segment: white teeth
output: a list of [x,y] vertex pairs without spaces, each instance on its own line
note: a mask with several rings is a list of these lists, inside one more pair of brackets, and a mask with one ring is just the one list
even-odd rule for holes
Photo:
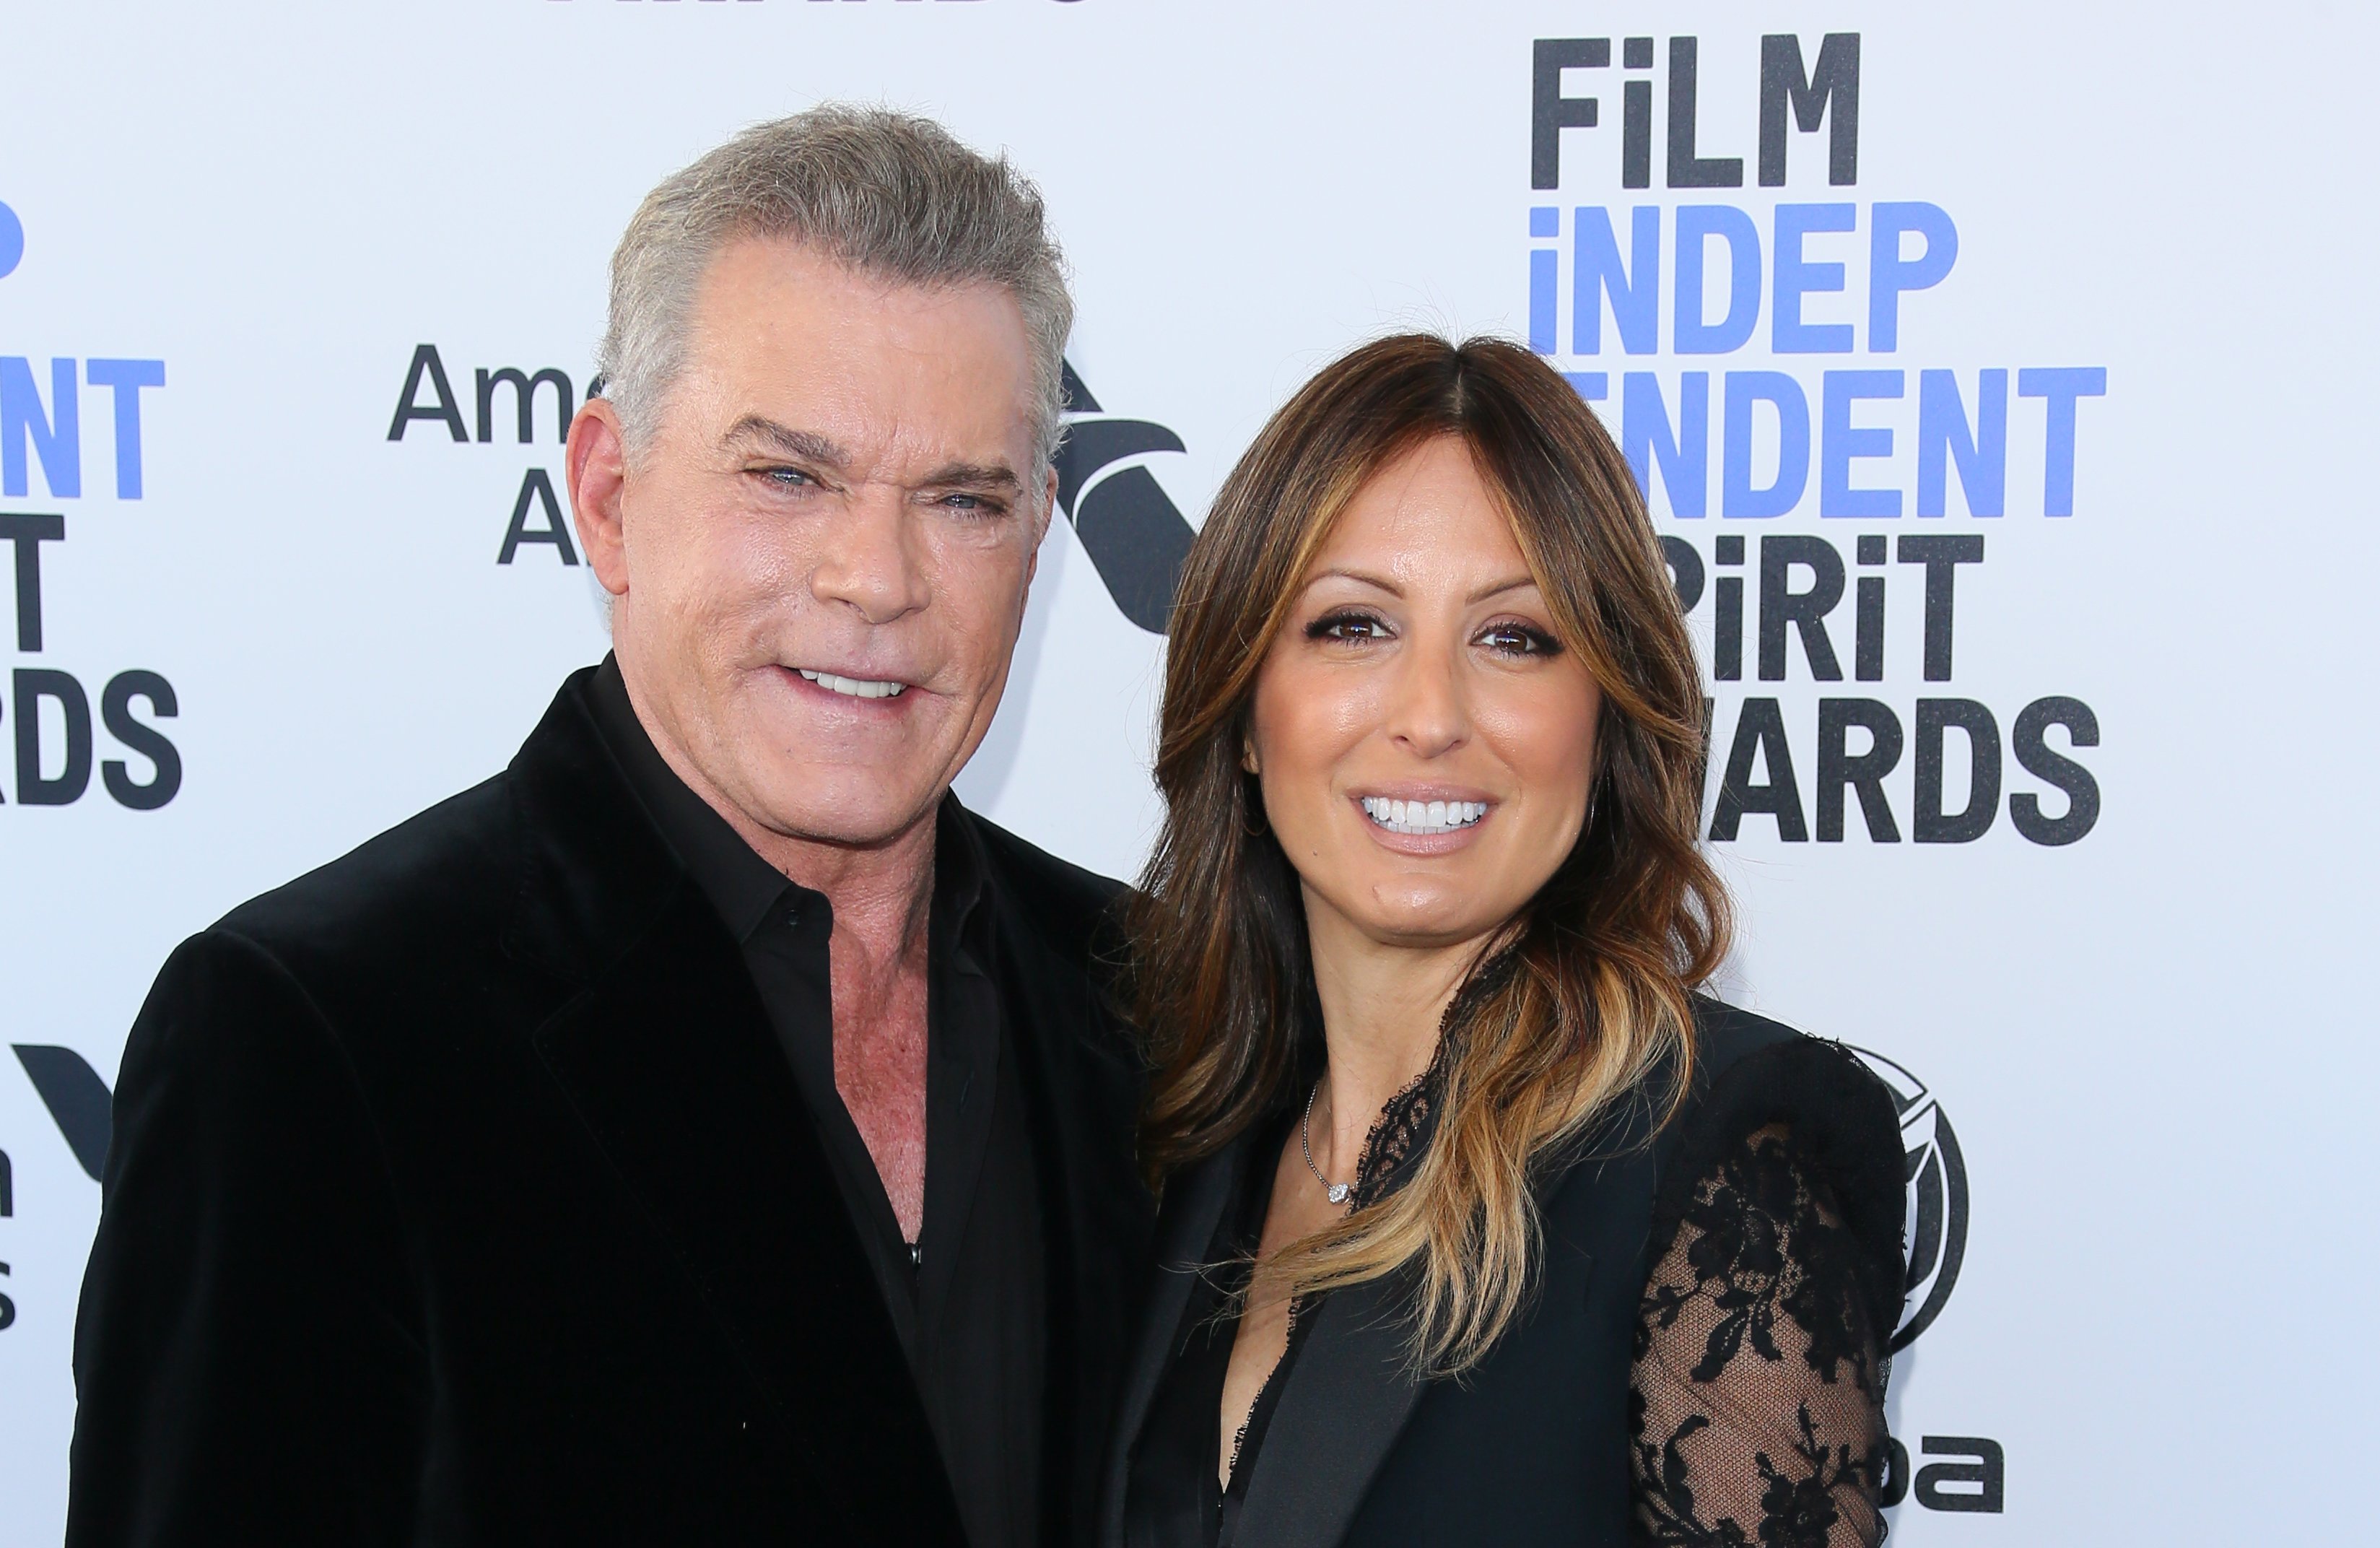
[[884,699],[898,696],[907,685],[898,682],[855,679],[830,673],[797,668],[801,676],[835,693],[866,700]]
[[1452,832],[1477,823],[1488,811],[1486,803],[1460,801],[1407,801],[1367,796],[1361,800],[1363,809],[1371,820],[1390,832],[1417,835],[1434,835]]

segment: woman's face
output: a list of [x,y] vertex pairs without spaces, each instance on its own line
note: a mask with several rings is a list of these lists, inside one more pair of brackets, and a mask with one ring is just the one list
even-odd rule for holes
[[1479,938],[1506,921],[1536,894],[1571,851],[1586,814],[1600,696],[1585,667],[1557,640],[1548,605],[1461,439],[1442,435],[1390,464],[1357,494],[1316,559],[1257,679],[1246,760],[1259,777],[1266,817],[1303,883],[1309,920],[1318,932],[1343,926],[1381,945],[1445,946]]

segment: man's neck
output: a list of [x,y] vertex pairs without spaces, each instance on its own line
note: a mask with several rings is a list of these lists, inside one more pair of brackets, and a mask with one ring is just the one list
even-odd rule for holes
[[935,872],[935,844],[940,796],[898,833],[868,844],[837,843],[783,833],[752,817],[709,779],[629,687],[629,705],[658,755],[687,789],[710,807],[756,854],[794,883],[828,898],[839,953],[854,952],[857,961],[876,969],[894,969],[923,961]]

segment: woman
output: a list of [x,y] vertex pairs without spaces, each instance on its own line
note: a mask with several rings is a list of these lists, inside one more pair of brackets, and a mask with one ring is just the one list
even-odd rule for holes
[[1113,1444],[1102,1531],[1108,1548],[1209,1548],[1218,1544],[1871,1544],[1878,1541],[1886,1343],[1900,1306],[1901,1153],[1889,1098],[1848,1054],[1695,994],[1726,950],[1727,899],[1696,846],[1705,711],[1690,643],[1643,506],[1609,436],[1559,375],[1514,346],[1405,336],[1365,347],[1326,370],[1275,417],[1228,480],[1188,558],[1172,623],[1157,773],[1169,812],[1135,919],[1136,1001],[1157,1063],[1144,1151],[1163,1188],[1159,1274]]

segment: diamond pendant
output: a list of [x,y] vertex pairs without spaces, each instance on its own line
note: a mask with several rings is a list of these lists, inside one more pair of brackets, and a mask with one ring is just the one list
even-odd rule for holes
[[1351,1191],[1350,1185],[1345,1183],[1336,1183],[1329,1185],[1327,1191],[1328,1201],[1334,1205],[1345,1203]]

